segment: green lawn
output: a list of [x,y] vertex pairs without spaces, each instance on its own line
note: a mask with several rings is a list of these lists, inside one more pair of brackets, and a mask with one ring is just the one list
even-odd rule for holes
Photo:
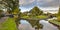
[[44,15],[39,15],[41,16],[31,16],[33,17],[26,16],[21,17],[23,18],[32,18],[43,19],[48,17]]
[[43,15],[39,15],[41,16],[36,16],[36,18],[41,19],[47,18],[47,16]]
[[12,18],[8,18],[5,22],[0,25],[3,27],[0,27],[0,30],[17,30],[16,24],[14,19]]
[[28,16],[24,16],[21,18],[31,18]]

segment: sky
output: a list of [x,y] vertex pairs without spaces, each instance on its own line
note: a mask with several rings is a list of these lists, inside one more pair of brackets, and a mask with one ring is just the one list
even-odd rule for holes
[[19,3],[20,7],[18,8],[20,8],[22,12],[27,11],[28,11],[34,7],[34,6],[38,6],[41,10],[58,10],[60,4],[60,0],[19,0]]

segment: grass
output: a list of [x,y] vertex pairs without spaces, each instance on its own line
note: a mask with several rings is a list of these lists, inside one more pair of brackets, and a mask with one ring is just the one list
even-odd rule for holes
[[47,18],[47,16],[43,15],[39,15],[41,16],[31,16],[33,17],[25,16],[21,17],[24,18],[32,18],[35,19],[33,18],[42,19]]
[[50,22],[59,26],[60,26],[60,16],[57,16],[57,20],[49,20],[49,22]]
[[31,18],[28,16],[24,16],[21,18]]
[[49,20],[49,22],[53,23],[60,26],[60,22],[56,20]]
[[2,28],[1,26],[0,30],[17,30],[16,23],[15,24],[15,19],[11,18],[7,18],[7,20],[3,23],[1,24]]
[[48,17],[44,15],[39,15],[41,16],[36,16],[36,18],[43,19]]

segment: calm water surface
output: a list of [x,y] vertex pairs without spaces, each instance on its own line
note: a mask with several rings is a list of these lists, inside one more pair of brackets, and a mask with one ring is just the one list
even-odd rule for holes
[[[35,28],[32,28],[31,24],[27,21],[26,20],[22,20],[20,21],[21,25],[20,23],[18,28],[20,29],[18,30],[35,30]],[[39,21],[39,24],[40,22],[43,26],[43,29],[40,30],[57,30],[59,29],[55,26],[51,24],[47,21],[43,20]]]
[[57,30],[59,29],[55,26],[51,24],[47,21],[43,20],[42,20],[39,22],[43,25],[44,25],[42,30]]

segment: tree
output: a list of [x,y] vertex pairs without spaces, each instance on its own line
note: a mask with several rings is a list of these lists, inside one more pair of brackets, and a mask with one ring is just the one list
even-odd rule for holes
[[4,16],[3,15],[4,11],[2,10],[0,10],[0,18]]
[[40,9],[36,6],[28,12],[32,13],[30,14],[37,16],[42,14],[44,12],[40,11],[42,10]]
[[58,16],[60,16],[60,9],[59,7]]
[[[16,8],[19,9],[19,0],[2,0],[1,2],[0,0],[0,4],[4,5],[5,9],[9,10],[8,11],[8,13],[11,13],[12,12],[15,11]],[[10,11],[11,11],[11,12],[10,12]]]
[[[7,13],[9,14],[13,14],[14,16],[18,17],[19,11],[20,13],[19,8],[19,0],[2,0],[1,2],[0,0],[0,5],[1,3],[0,7],[3,7],[0,9],[4,10],[2,9],[7,9]],[[14,15],[15,14],[17,15]]]
[[3,10],[0,10],[0,14],[4,13],[3,12]]
[[56,20],[60,21],[60,7],[58,13],[57,17],[58,19]]
[[18,8],[14,8],[16,9],[12,11],[12,14],[19,14],[20,12],[20,10]]

